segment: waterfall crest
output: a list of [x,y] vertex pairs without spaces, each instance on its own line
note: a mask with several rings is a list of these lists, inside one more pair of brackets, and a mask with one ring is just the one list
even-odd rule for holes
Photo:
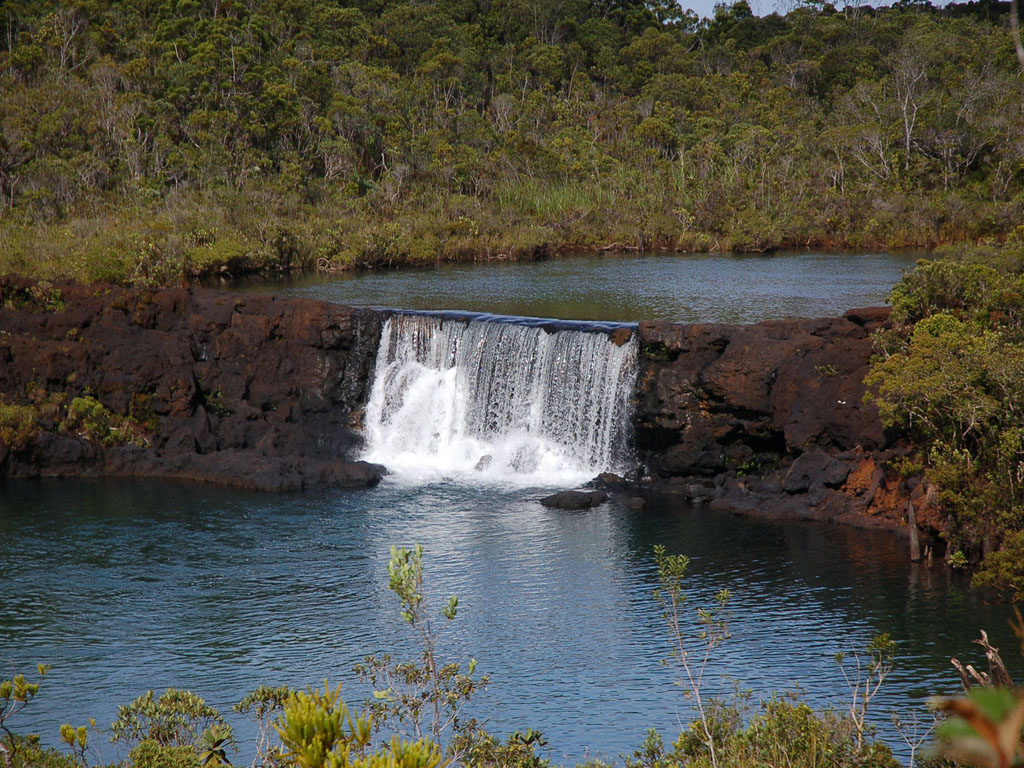
[[381,463],[397,475],[417,482],[446,477],[528,485],[561,485],[582,482],[603,471],[628,472],[632,460],[631,415],[637,368],[636,334],[619,346],[606,333],[564,329],[554,330],[508,322],[455,319],[427,315],[394,314],[384,323],[372,387],[365,414],[366,460]]

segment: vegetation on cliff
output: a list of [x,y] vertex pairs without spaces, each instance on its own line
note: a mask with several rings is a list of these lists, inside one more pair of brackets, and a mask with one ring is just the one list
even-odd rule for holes
[[319,265],[322,269],[428,263],[441,259],[525,257],[551,247],[604,246],[760,250],[786,244],[886,248],[1005,236],[1021,220],[1024,144],[1017,132],[1024,100],[1007,24],[1008,4],[986,0],[938,8],[910,1],[879,10],[807,2],[784,16],[755,17],[745,0],[719,7],[712,20],[701,20],[672,2],[636,0],[476,1],[328,0],[73,0],[37,2],[10,0],[0,15],[0,272],[124,282],[172,282],[188,274]]
[[1013,237],[1003,248],[960,248],[937,261],[924,261],[895,288],[892,295],[894,328],[876,336],[878,356],[867,379],[885,424],[905,430],[916,446],[903,467],[908,474],[923,471],[926,479],[936,490],[942,532],[948,541],[951,564],[982,563],[974,583],[1001,591],[1013,601],[1024,596],[1024,387],[1024,243]]

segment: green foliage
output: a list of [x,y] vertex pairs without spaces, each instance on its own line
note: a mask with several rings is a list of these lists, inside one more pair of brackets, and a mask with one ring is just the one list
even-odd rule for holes
[[225,726],[213,724],[203,732],[198,745],[200,764],[206,768],[217,768],[231,765],[226,752],[233,742],[233,737],[230,729]]
[[116,742],[123,741],[136,747],[144,742],[151,742],[160,747],[189,747],[193,749],[203,732],[216,726],[221,737],[228,741],[232,738],[230,728],[218,712],[197,695],[189,691],[168,688],[157,698],[151,690],[128,705],[119,707],[117,718],[111,727],[112,740]]
[[88,738],[88,728],[85,726],[73,727],[69,724],[65,723],[60,728],[60,735],[61,741],[69,747],[72,759],[75,764],[84,768],[87,764],[86,757],[86,753]]
[[38,420],[39,413],[34,407],[26,405],[16,405],[0,402],[0,442],[5,444],[11,449],[16,451],[24,449],[39,431]]
[[700,629],[693,636],[688,632],[683,613],[687,597],[682,585],[691,560],[685,555],[667,555],[664,546],[658,544],[654,549],[659,586],[653,595],[661,605],[672,645],[672,655],[682,674],[677,682],[693,700],[698,716],[689,732],[695,736],[698,747],[691,750],[693,754],[701,753],[713,768],[719,768],[723,730],[721,714],[727,711],[720,701],[706,698],[703,691],[706,669],[712,653],[729,636],[727,607],[730,596],[728,589],[720,590],[715,597],[715,605],[711,608],[698,608],[696,612]]
[[745,765],[784,765],[813,767],[823,765],[857,765],[866,768],[894,768],[899,764],[885,744],[878,742],[862,743],[854,723],[831,712],[818,713],[793,696],[781,697],[776,696],[763,703],[759,714],[753,718],[739,739],[743,757],[741,762]]
[[371,748],[372,727],[370,716],[364,713],[353,715],[340,696],[340,686],[333,691],[326,684],[323,691],[314,690],[294,692],[285,702],[282,714],[275,726],[285,748],[285,759],[302,768],[443,768],[447,764],[437,746],[426,738],[413,742],[394,737],[381,749],[374,752]]
[[1024,524],[1024,366],[1024,274],[998,270],[980,261],[1001,261],[982,249],[981,255],[969,252],[957,261],[923,262],[893,290],[895,329],[879,335],[875,343],[880,354],[865,381],[870,390],[867,399],[877,404],[884,424],[909,432],[921,450],[915,461],[924,466],[926,479],[937,488],[945,518],[945,532],[959,568],[978,560],[984,540],[998,541]]
[[201,764],[197,753],[194,747],[190,745],[166,745],[151,739],[146,739],[134,746],[128,755],[128,761],[132,768],[200,768]]
[[260,685],[233,707],[235,712],[250,715],[258,724],[258,733],[256,747],[256,760],[263,765],[277,765],[284,759],[279,747],[270,743],[271,734],[276,733],[271,721],[282,709],[294,691],[286,686],[272,687]]
[[383,267],[457,259],[529,257],[534,247],[632,246],[762,250],[796,244],[894,247],[1011,236],[1021,217],[1024,149],[1013,133],[1021,89],[1002,6],[907,4],[840,14],[828,3],[804,3],[787,14],[757,17],[746,2],[724,4],[705,20],[667,0],[476,4],[360,0],[343,7],[326,0],[254,0],[245,4],[109,2],[11,3],[0,61],[0,272],[149,284],[259,269]]
[[[390,655],[369,656],[354,668],[356,673],[373,687],[374,694],[368,708],[376,727],[384,726],[399,732],[408,731],[416,740],[428,733],[435,744],[444,744],[447,738],[450,755],[458,761],[463,750],[471,748],[473,740],[459,737],[465,729],[473,729],[475,724],[463,720],[462,711],[466,704],[489,683],[488,676],[475,678],[476,661],[471,659],[464,673],[459,662],[441,663],[438,647],[440,636],[430,619],[423,582],[422,546],[418,545],[412,549],[392,547],[388,566],[389,588],[399,599],[402,619],[417,634],[422,650],[420,662],[394,662]],[[457,615],[458,598],[452,595],[439,612],[446,622],[453,622]]]
[[92,396],[74,398],[69,405],[64,425],[67,430],[75,432],[89,439],[102,444],[114,444],[111,436],[114,414],[106,408]]
[[0,288],[0,308],[46,312],[63,312],[66,308],[61,291],[45,280],[41,280],[26,288],[22,288],[6,285]]
[[1007,534],[1000,549],[986,557],[972,579],[973,586],[1001,594],[1004,599],[1015,603],[1024,598],[1024,531],[1017,530]]
[[[60,426],[65,430],[107,446],[134,444],[144,447],[148,445],[148,439],[136,421],[130,417],[121,417],[108,409],[91,395],[73,398],[67,408],[67,415]],[[153,414],[148,414],[147,420],[151,420]]]
[[[11,679],[0,679],[0,755],[6,768],[12,768],[13,762],[18,755],[21,742],[10,729],[10,720],[19,713],[32,701],[39,691],[40,683],[30,682],[24,675],[15,674]],[[40,664],[36,669],[41,679],[50,671],[48,666]]]
[[547,741],[540,732],[531,729],[524,733],[517,731],[507,737],[504,742],[490,733],[471,727],[459,734],[456,738],[455,752],[462,755],[461,764],[469,766],[486,766],[496,768],[548,768],[550,761],[539,756],[535,750],[547,746]]
[[16,747],[11,764],[11,768],[81,768],[74,758],[56,749],[42,747],[39,736],[34,734],[25,736],[14,734],[14,742]]
[[353,716],[342,698],[340,685],[333,691],[325,684],[323,691],[312,689],[305,692],[299,691],[292,693],[284,703],[283,712],[275,727],[286,750],[285,756],[302,768],[324,768],[337,759],[342,764],[349,764],[353,756],[364,757],[370,744],[372,733],[370,718],[359,715]]

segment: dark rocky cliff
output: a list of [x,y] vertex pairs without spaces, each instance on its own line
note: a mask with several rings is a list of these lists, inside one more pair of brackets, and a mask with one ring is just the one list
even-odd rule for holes
[[681,325],[642,322],[638,330],[641,352],[636,421],[637,448],[647,470],[663,487],[722,509],[775,516],[810,517],[886,525],[899,524],[906,497],[917,488],[885,473],[883,464],[900,450],[883,430],[876,408],[864,401],[864,381],[872,351],[871,333],[888,320],[888,308],[854,309],[841,318],[775,321],[752,325]]
[[[109,474],[177,477],[274,490],[373,484],[380,478],[380,468],[350,459],[359,443],[356,426],[374,361],[382,320],[377,313],[306,300],[234,295],[199,289],[128,290],[112,286],[46,285],[16,278],[1,278],[0,289],[0,402],[31,406],[38,414],[42,430],[12,446],[0,439],[0,477]],[[106,440],[81,424],[69,427],[66,407],[77,397],[92,397],[108,410],[110,421],[126,426]]]
[[[310,300],[229,294],[203,289],[143,290],[69,284],[51,286],[17,278],[0,278],[0,478],[48,475],[139,475],[177,477],[276,490],[374,484],[383,468],[352,460],[361,444],[358,431],[384,315]],[[862,400],[873,331],[888,319],[886,308],[851,311],[842,318],[769,322],[748,326],[641,323],[637,331],[641,352],[635,416],[637,448],[645,470],[658,487],[732,511],[898,523],[912,487],[881,469],[894,450],[882,429],[876,410]],[[114,428],[90,429],[86,419],[70,417],[74,399],[101,404]],[[38,426],[30,433],[18,431],[11,406],[30,410]]]

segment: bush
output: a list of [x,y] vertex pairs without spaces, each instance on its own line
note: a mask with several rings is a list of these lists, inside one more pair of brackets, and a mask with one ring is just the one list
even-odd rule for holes
[[39,432],[38,411],[31,406],[7,404],[0,402],[0,442],[4,443],[12,450],[17,451],[25,449],[31,441]]
[[148,741],[160,747],[192,747],[204,731],[214,726],[229,728],[217,710],[210,706],[200,697],[190,691],[168,688],[157,699],[151,690],[128,705],[119,708],[117,720],[111,726],[112,742],[124,741],[138,746]]
[[191,746],[170,746],[161,744],[154,740],[148,739],[141,742],[130,751],[128,759],[129,765],[133,768],[200,768],[200,760],[195,748]]

